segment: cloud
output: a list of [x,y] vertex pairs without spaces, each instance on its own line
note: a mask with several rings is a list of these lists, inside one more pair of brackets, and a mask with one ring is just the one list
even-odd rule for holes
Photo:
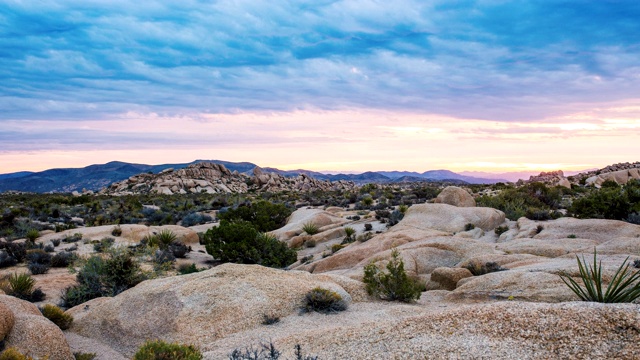
[[0,118],[9,119],[109,118],[120,112],[145,110],[173,114],[188,112],[226,113],[239,109],[287,111],[303,108],[333,109],[356,108],[398,109],[495,120],[530,120],[561,113],[565,104],[580,101],[610,101],[628,98],[640,80],[639,51],[634,34],[640,33],[640,5],[631,1],[584,3],[515,1],[441,1],[430,4],[407,0],[388,3],[373,1],[251,1],[216,2],[184,1],[119,2],[59,0],[34,3],[11,1],[1,3],[0,36],[0,104],[4,110]]

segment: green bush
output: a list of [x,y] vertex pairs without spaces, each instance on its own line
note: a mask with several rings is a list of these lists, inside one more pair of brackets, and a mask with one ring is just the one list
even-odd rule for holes
[[25,236],[28,241],[34,242],[40,235],[39,231],[36,229],[29,229],[26,234],[26,236]]
[[112,247],[115,242],[115,239],[111,237],[104,237],[97,243],[93,244],[94,251],[99,253],[103,252]]
[[306,294],[305,299],[305,305],[304,310],[307,312],[331,313],[343,311],[347,309],[347,304],[337,292],[317,287]]
[[77,285],[67,288],[62,297],[63,303],[65,307],[72,307],[97,297],[108,296],[114,296],[136,285],[145,279],[145,274],[141,271],[140,266],[136,260],[125,249],[111,249],[106,259],[99,256],[93,256],[86,260],[76,275]]
[[73,317],[69,314],[65,313],[62,309],[57,306],[50,304],[45,304],[40,310],[44,317],[48,319],[58,326],[61,330],[65,330],[70,327],[73,321]]
[[10,347],[0,353],[0,360],[32,360],[34,359],[21,353],[18,349],[14,347]]
[[615,187],[603,187],[600,189],[594,189],[588,194],[581,198],[574,200],[569,210],[570,214],[578,218],[599,218],[621,220],[628,219],[634,212],[640,212],[640,181],[635,180],[631,180],[621,188],[617,183]]
[[223,220],[218,227],[211,228],[205,233],[204,238],[206,251],[215,258],[223,262],[228,262],[248,264],[259,264],[265,266],[281,268],[296,262],[297,256],[295,251],[288,248],[286,244],[267,234],[259,233],[250,223],[243,221],[233,223]]
[[629,303],[633,302],[640,297],[640,270],[633,271],[628,261],[630,257],[627,257],[618,269],[611,280],[605,291],[603,293],[602,263],[597,261],[595,248],[593,262],[589,267],[583,256],[582,261],[576,255],[581,279],[584,287],[580,286],[577,282],[566,273],[560,275],[563,281],[582,301],[586,301],[606,303]]
[[508,231],[509,230],[508,226],[499,226],[494,229],[494,233],[498,236],[499,236],[504,233]]
[[198,272],[206,270],[205,268],[197,268],[197,267],[195,263],[188,264],[190,265],[184,264],[180,265],[177,270],[180,275],[184,275]]
[[386,272],[382,270],[372,263],[368,264],[364,269],[364,276],[363,281],[366,285],[366,289],[369,294],[384,300],[393,301],[412,302],[420,298],[422,287],[417,280],[408,276],[404,269],[404,263],[401,259],[398,251],[395,249],[391,252],[392,257],[386,266]]
[[202,360],[202,353],[192,345],[184,345],[173,343],[167,343],[161,340],[157,340],[155,341],[148,341],[138,349],[134,356],[133,360]]
[[118,225],[113,228],[111,233],[112,235],[113,236],[118,237],[122,235],[122,230],[120,226]]
[[77,352],[73,353],[75,360],[93,360],[96,358],[97,354],[95,353],[86,353]]
[[52,256],[51,261],[51,266],[54,267],[66,267],[73,263],[76,259],[76,255],[71,252],[66,251],[62,251]]
[[237,208],[218,213],[218,217],[221,221],[224,220],[231,222],[239,222],[243,221],[250,222],[255,227],[258,232],[266,232],[278,229],[285,225],[287,218],[291,215],[292,211],[284,205],[280,204],[274,204],[263,200],[252,204],[237,207]]

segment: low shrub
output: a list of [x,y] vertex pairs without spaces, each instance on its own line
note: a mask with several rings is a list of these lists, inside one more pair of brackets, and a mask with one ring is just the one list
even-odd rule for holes
[[52,239],[51,241],[54,247],[56,247],[60,245],[61,241],[61,239]]
[[39,249],[36,249],[32,250],[28,250],[26,256],[26,260],[30,263],[46,264],[50,264],[52,256],[51,254],[46,252],[46,251]]
[[101,253],[105,251],[113,246],[115,242],[115,239],[111,237],[103,237],[99,242],[94,244],[93,248],[95,252]]
[[357,237],[357,241],[361,242],[365,242],[373,238],[374,234],[370,232],[367,232]]
[[16,259],[10,255],[5,251],[0,251],[0,268],[3,268],[15,266],[18,263]]
[[272,325],[278,323],[280,320],[280,318],[276,316],[270,315],[265,314],[264,316],[263,314],[263,319],[262,324],[265,325]]
[[180,241],[174,241],[169,245],[168,250],[172,253],[175,258],[185,258],[187,253],[190,251],[190,248]]
[[509,230],[508,226],[499,226],[494,229],[494,233],[498,236],[499,236],[504,233],[508,231]]
[[70,327],[73,321],[73,317],[69,314],[65,313],[62,309],[57,306],[50,304],[45,304],[40,310],[44,317],[48,319],[58,326],[61,330],[65,330]]
[[204,224],[208,222],[212,221],[212,217],[209,215],[195,212],[190,214],[189,214],[182,219],[181,222],[181,226],[185,227],[189,227],[201,224]]
[[28,241],[34,242],[40,235],[39,231],[36,229],[29,229],[26,233],[26,235],[25,236]]
[[25,258],[27,253],[27,247],[25,243],[9,242],[5,244],[5,248],[4,248],[8,255],[9,255],[15,259],[18,263],[23,262]]
[[93,360],[96,358],[97,354],[95,353],[86,353],[77,352],[73,353],[75,360]]
[[566,237],[572,239],[574,239],[578,237],[574,234],[571,234]]
[[331,246],[331,252],[334,253],[335,253],[344,248],[347,245],[339,244],[335,244]]
[[32,275],[37,275],[44,274],[48,272],[50,268],[50,265],[48,264],[33,263],[29,262],[27,266],[28,270],[30,271]]
[[541,225],[538,225],[536,228],[536,234],[540,234],[544,229],[545,228]]
[[467,269],[475,276],[479,276],[494,272],[505,271],[509,269],[503,268],[495,262],[487,262],[483,264],[473,263],[472,262],[463,267]]
[[306,248],[312,248],[316,247],[317,243],[316,240],[312,239],[310,239],[306,241],[305,240],[304,244]]
[[43,250],[48,253],[51,253],[55,252],[55,248],[53,244],[48,244],[44,246]]
[[178,272],[180,275],[184,275],[198,272],[206,270],[205,268],[197,268],[196,263],[192,263],[188,265],[186,264],[182,264],[177,268]]
[[384,300],[408,302],[412,302],[420,298],[422,287],[417,279],[412,278],[407,275],[404,269],[404,264],[398,251],[395,249],[391,252],[392,257],[386,266],[386,272],[377,267],[373,262],[364,267],[364,274],[363,281],[366,285],[366,289],[369,294]]
[[122,230],[120,226],[118,225],[113,228],[111,234],[113,236],[118,237],[122,235]]
[[76,255],[71,252],[66,251],[62,251],[52,256],[51,261],[50,263],[52,267],[66,267],[73,263],[77,257],[76,256]]
[[475,229],[475,225],[471,223],[467,223],[464,228],[464,231],[469,231]]
[[282,204],[276,204],[262,200],[251,204],[239,206],[236,208],[226,210],[228,211],[218,213],[218,217],[221,221],[236,222],[249,222],[259,232],[267,232],[278,229],[285,225],[288,218],[293,211]]
[[310,254],[300,259],[300,263],[303,264],[305,264],[313,260],[314,256]]
[[168,250],[160,250],[160,249],[155,251],[153,259],[153,262],[157,264],[171,263],[175,261],[176,259],[172,252]]
[[308,222],[308,223],[303,224],[302,230],[308,234],[309,235],[314,235],[318,233],[319,233],[319,227],[313,223],[312,222]]
[[307,312],[333,313],[343,311],[347,309],[347,304],[338,293],[327,289],[316,287],[305,295],[305,305],[303,310]]
[[81,233],[75,233],[72,235],[67,235],[62,241],[66,243],[74,243],[82,240],[83,236]]
[[[229,360],[280,360],[281,353],[272,342],[268,344],[261,344],[256,348],[252,347],[248,347],[242,350],[238,349],[233,350],[229,355]],[[303,355],[301,345],[297,344],[295,346],[295,360],[318,360],[318,356]]]
[[21,353],[18,349],[14,347],[10,347],[0,353],[0,360],[33,360],[33,358],[25,355]]
[[174,343],[168,343],[161,340],[157,340],[155,341],[148,341],[140,347],[133,357],[134,360],[202,360],[202,353],[192,345],[185,345]]
[[364,230],[367,231],[372,231],[373,227],[371,223],[365,223],[364,226]]

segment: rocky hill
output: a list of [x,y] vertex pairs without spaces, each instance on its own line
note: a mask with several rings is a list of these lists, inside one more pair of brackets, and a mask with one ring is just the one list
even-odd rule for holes
[[607,166],[602,169],[580,173],[573,176],[565,177],[563,171],[559,170],[557,171],[543,172],[536,176],[531,176],[528,181],[519,181],[517,184],[536,182],[541,182],[553,186],[558,185],[568,187],[572,185],[587,185],[599,187],[606,181],[609,180],[621,185],[625,184],[631,179],[640,180],[640,162],[631,163],[627,162]]
[[148,194],[153,193],[169,195],[173,194],[202,193],[245,193],[251,190],[266,192],[288,191],[347,190],[355,187],[355,183],[344,181],[333,182],[324,180],[318,180],[304,174],[294,178],[286,177],[279,174],[263,172],[258,166],[253,168],[253,177],[237,171],[231,171],[223,165],[209,162],[201,162],[177,170],[172,168],[166,169],[158,174],[144,173],[132,176],[125,180],[114,183],[99,192],[103,194],[115,195],[138,194]]

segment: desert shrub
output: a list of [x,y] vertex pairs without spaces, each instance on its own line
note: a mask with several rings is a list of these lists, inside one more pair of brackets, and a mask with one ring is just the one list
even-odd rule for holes
[[147,245],[152,246],[156,246],[163,250],[168,248],[177,238],[177,235],[170,230],[166,229],[162,229],[159,233],[149,237],[146,237],[147,241]]
[[319,227],[313,223],[312,222],[308,222],[308,223],[303,224],[302,230],[308,234],[309,235],[314,235],[318,233],[319,233]]
[[505,271],[509,269],[503,268],[495,262],[487,262],[483,264],[473,263],[472,262],[463,267],[467,269],[475,276],[479,276],[490,273],[494,272]]
[[313,261],[314,256],[310,254],[311,255],[304,256],[304,257],[300,259],[300,263],[303,264],[310,262],[312,259]]
[[45,304],[40,310],[44,317],[48,319],[58,326],[61,330],[65,330],[70,327],[73,321],[73,317],[69,314],[65,313],[62,309],[57,306],[50,304]]
[[218,217],[221,221],[226,220],[230,222],[246,221],[252,224],[258,232],[266,232],[278,229],[285,225],[287,219],[291,214],[292,211],[283,204],[275,204],[262,200],[248,205],[240,206],[234,209],[229,209],[225,212],[219,212]]
[[629,214],[627,218],[624,220],[626,221],[633,224],[640,225],[640,213],[636,212]]
[[506,226],[499,226],[494,229],[494,233],[498,236],[499,236],[504,233],[508,231],[510,229]]
[[35,250],[31,250],[27,251],[26,258],[29,263],[47,264],[51,264],[50,263],[52,256],[52,255],[43,250],[37,249],[33,249]]
[[159,250],[156,250],[153,257],[153,261],[157,264],[161,264],[174,262],[176,259],[172,252],[168,250],[163,250],[157,249]]
[[265,314],[264,316],[263,314],[263,319],[262,324],[265,325],[272,325],[278,323],[280,320],[280,318],[276,316],[272,315],[269,315]]
[[603,187],[600,189],[595,189],[585,196],[574,201],[568,211],[575,217],[580,218],[598,218],[622,220],[627,219],[629,215],[636,212],[640,212],[640,181],[635,180],[631,180],[622,187],[616,185],[615,187]]
[[7,251],[0,251],[0,268],[4,268],[14,266],[17,264],[17,260],[6,252]]
[[54,247],[56,247],[60,245],[61,241],[61,239],[52,239],[51,241]]
[[347,309],[347,304],[337,292],[317,287],[305,294],[305,305],[303,310],[307,312],[333,313],[343,311]]
[[202,360],[202,353],[192,345],[185,345],[174,343],[168,343],[161,340],[157,340],[155,341],[148,341],[140,347],[133,357],[134,360]]
[[122,230],[120,226],[118,225],[113,228],[111,234],[113,236],[118,237],[122,235]]
[[396,225],[400,221],[402,220],[404,216],[404,212],[403,212],[400,210],[394,210],[391,214],[387,223],[387,226],[390,227]]
[[[229,360],[280,360],[281,352],[277,349],[273,343],[266,344],[262,343],[257,347],[247,347],[242,350],[238,349],[233,350],[229,355]],[[295,360],[318,360],[317,356],[304,355],[300,344],[295,344]]]
[[464,228],[464,231],[469,231],[475,229],[475,225],[471,223],[467,223]]
[[633,265],[633,267],[640,269],[640,260],[634,260]]
[[25,355],[21,353],[18,349],[14,347],[10,347],[0,353],[0,360],[33,360],[33,358]]
[[64,238],[62,240],[63,242],[68,243],[74,243],[82,240],[83,237],[81,233],[75,233],[72,235],[68,235]]
[[27,249],[26,244],[22,243],[13,242],[9,242],[5,244],[5,251],[19,263],[23,261],[24,261],[25,258],[27,253]]
[[97,354],[95,353],[87,353],[75,352],[73,353],[75,360],[93,360],[96,358]]
[[628,262],[629,257],[627,257],[617,270],[606,289],[603,292],[603,286],[602,267],[601,260],[598,264],[595,248],[593,262],[589,267],[583,256],[582,261],[576,255],[580,274],[580,278],[584,286],[580,286],[577,282],[566,273],[560,275],[563,281],[582,301],[586,301],[606,303],[629,303],[633,302],[640,297],[640,270],[632,271]]
[[52,256],[51,261],[50,263],[52,267],[66,267],[68,266],[75,261],[76,257],[76,255],[70,252],[66,251],[62,251]]
[[0,288],[8,295],[16,297],[25,300],[33,302],[41,301],[45,296],[43,292],[38,288],[34,290],[35,280],[28,274],[22,274],[14,273],[7,276],[0,281]]
[[50,265],[48,264],[33,263],[29,262],[27,266],[28,270],[30,271],[32,275],[37,275],[44,274],[48,272],[50,268]]
[[115,239],[111,237],[103,237],[99,242],[94,244],[93,248],[95,252],[101,253],[112,247],[115,242]]
[[369,294],[380,298],[380,299],[392,301],[412,302],[420,298],[421,294],[421,287],[417,279],[412,278],[407,275],[404,269],[404,264],[398,251],[395,249],[391,252],[392,257],[386,266],[386,272],[382,270],[373,263],[368,264],[364,269],[364,276],[363,281],[366,285],[366,289]]
[[26,233],[26,235],[25,236],[28,241],[34,242],[40,235],[39,231],[36,229],[29,229]]
[[55,252],[55,248],[54,245],[50,244],[44,246],[43,250],[48,253],[52,253]]
[[309,239],[304,242],[305,247],[309,248],[313,248],[316,247],[317,243],[316,240],[312,239]]
[[572,239],[574,239],[578,237],[574,234],[571,234],[566,237]]
[[140,266],[132,256],[126,250],[118,249],[111,249],[106,259],[99,256],[93,256],[86,260],[76,275],[77,285],[67,288],[62,296],[62,300],[65,307],[72,307],[97,297],[106,296],[114,296],[136,285],[140,282],[145,279],[145,274],[141,271]]
[[184,275],[198,272],[206,270],[205,268],[197,268],[197,267],[195,263],[190,263],[192,264],[182,264],[177,268],[178,272],[180,275]]
[[356,230],[352,227],[346,226],[348,227],[344,227],[345,233],[346,233],[346,237],[351,238],[355,235],[356,231]]
[[204,234],[206,251],[215,258],[224,262],[228,262],[250,264],[259,264],[265,266],[281,268],[293,263],[298,259],[295,251],[288,248],[286,244],[278,240],[273,236],[262,233],[258,233],[254,227],[249,223],[243,221],[233,223],[223,220],[218,227],[211,228]]
[[331,246],[331,252],[334,253],[338,252],[340,250],[346,246],[347,245],[339,244],[335,244]]
[[538,225],[536,228],[536,234],[540,234],[544,229],[545,228],[541,225]]
[[212,217],[209,215],[195,212],[187,215],[181,220],[181,226],[186,227],[190,227],[195,225],[204,224],[208,222],[212,221]]
[[174,241],[169,245],[168,250],[172,253],[175,258],[185,258],[187,253],[190,251],[190,248],[180,241]]

